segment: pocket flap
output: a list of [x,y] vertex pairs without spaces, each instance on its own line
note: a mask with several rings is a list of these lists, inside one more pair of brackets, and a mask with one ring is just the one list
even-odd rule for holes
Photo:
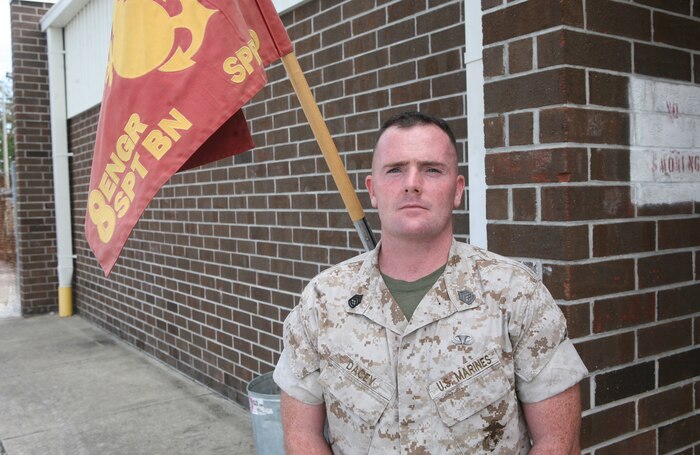
[[318,380],[324,388],[324,393],[330,394],[335,399],[340,402],[349,410],[371,425],[375,425],[386,408],[393,394],[393,390],[386,383],[370,370],[348,356],[343,355],[328,359],[328,363],[321,373]]
[[468,362],[444,376],[438,381],[429,384],[429,393],[438,410],[440,416],[445,425],[450,426],[468,418],[505,395],[512,388],[506,376],[500,359],[494,350]]

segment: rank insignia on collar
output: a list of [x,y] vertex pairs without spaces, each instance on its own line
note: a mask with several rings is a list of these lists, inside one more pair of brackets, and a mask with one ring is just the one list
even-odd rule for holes
[[348,300],[348,304],[350,308],[354,308],[358,306],[361,302],[363,297],[363,295],[357,294],[349,299]]
[[465,305],[469,306],[473,303],[475,299],[475,295],[470,291],[466,290],[463,290],[458,292],[458,296],[460,301],[462,301]]

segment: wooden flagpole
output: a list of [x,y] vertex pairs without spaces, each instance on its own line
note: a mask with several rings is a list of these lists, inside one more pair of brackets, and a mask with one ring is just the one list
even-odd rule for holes
[[376,241],[365,217],[363,209],[337,150],[326,124],[314,99],[306,79],[301,69],[295,54],[291,52],[281,58],[287,73],[320,148],[349,214],[366,250],[372,250],[376,245]]

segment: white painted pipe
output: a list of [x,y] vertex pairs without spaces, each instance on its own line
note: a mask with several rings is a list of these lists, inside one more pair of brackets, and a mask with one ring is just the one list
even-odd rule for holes
[[467,87],[468,154],[469,183],[468,194],[469,205],[470,243],[483,248],[487,248],[486,190],[485,169],[484,110],[483,44],[481,1],[467,0],[465,4],[465,37],[466,49],[465,56]]
[[69,161],[67,130],[64,45],[62,28],[50,27],[46,29],[47,35],[49,80],[49,92],[51,116],[51,131],[54,185],[54,196],[56,220],[57,254],[59,288],[58,292],[59,316],[71,316],[73,312],[72,305],[72,282],[74,269],[73,264],[72,236]]

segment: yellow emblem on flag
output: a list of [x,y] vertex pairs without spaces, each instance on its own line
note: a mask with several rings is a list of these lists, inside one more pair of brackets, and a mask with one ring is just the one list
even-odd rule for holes
[[[174,72],[186,69],[195,64],[193,57],[201,47],[209,19],[216,11],[205,7],[196,0],[179,0],[182,6],[181,13],[173,17],[159,4],[152,0],[117,0],[115,6],[112,35],[107,73],[107,82],[111,87],[114,70],[120,77],[132,79],[140,77],[156,69],[163,72]],[[175,41],[175,30],[182,27],[190,32],[191,40],[186,50],[179,47],[173,49]]]

